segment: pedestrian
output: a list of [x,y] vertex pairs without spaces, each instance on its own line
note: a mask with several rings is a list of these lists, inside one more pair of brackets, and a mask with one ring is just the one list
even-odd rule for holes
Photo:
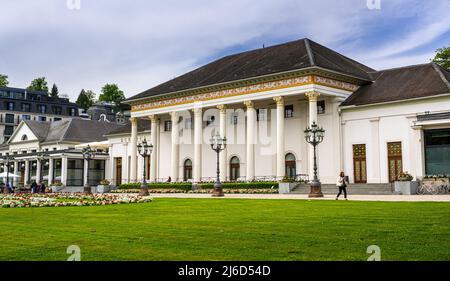
[[41,185],[41,193],[45,194],[46,187],[44,182],[42,182]]
[[342,192],[344,193],[344,197],[346,201],[347,199],[347,189],[346,189],[348,182],[346,177],[344,173],[345,172],[340,172],[340,174],[337,180],[337,182],[336,184],[339,189],[339,193],[337,195],[336,199],[337,201]]
[[169,176],[167,180],[167,182],[169,182],[170,184],[171,180],[171,176]]
[[34,180],[31,185],[31,193],[37,193],[38,192],[37,189],[37,184]]

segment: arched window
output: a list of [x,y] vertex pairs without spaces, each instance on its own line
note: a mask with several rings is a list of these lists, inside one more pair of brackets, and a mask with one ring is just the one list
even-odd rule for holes
[[28,138],[26,134],[24,134],[21,138],[22,141],[24,141],[28,140]]
[[285,157],[285,173],[287,177],[294,178],[296,177],[296,160],[295,156],[291,153],[287,153]]
[[192,161],[190,159],[186,159],[184,162],[184,181],[188,181],[188,180],[192,179]]
[[230,159],[230,181],[236,181],[240,176],[240,161],[238,157],[236,156],[235,156]]

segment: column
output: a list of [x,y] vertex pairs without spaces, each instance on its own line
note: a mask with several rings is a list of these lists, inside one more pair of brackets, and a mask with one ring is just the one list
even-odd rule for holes
[[53,171],[54,167],[53,163],[53,159],[50,158],[49,160],[48,179],[48,184],[46,185],[50,186],[53,182]]
[[[321,94],[317,92],[309,92],[305,94],[309,101],[309,125],[312,125],[314,121],[317,125],[317,102],[318,98]],[[311,181],[314,177],[314,150],[312,145],[309,145],[309,162],[308,160],[309,168],[309,178]]]
[[179,129],[178,124],[179,118],[177,112],[172,112],[170,113],[171,117],[172,128],[171,135],[171,139],[172,143],[171,148],[171,176],[172,182],[177,182],[178,180],[179,158]]
[[[224,105],[220,105],[216,107],[219,109],[219,132],[222,138],[226,138],[226,106]],[[226,181],[227,175],[227,149],[225,148],[224,150],[220,152],[219,160],[220,164],[220,179],[222,182]]]
[[83,172],[83,182],[84,186],[87,186],[88,184],[88,160],[86,159],[84,159]]
[[151,125],[151,143],[153,146],[153,150],[152,152],[150,162],[151,160],[150,167],[150,182],[155,182],[157,177],[156,175],[157,169],[157,155],[158,151],[157,146],[158,146],[157,141],[157,117],[156,115],[152,115],[151,117],[150,115]]
[[254,102],[250,101],[243,102],[247,108],[247,127],[246,129],[247,133],[247,137],[246,144],[247,142],[246,159],[247,163],[246,168],[246,180],[251,181],[255,179],[254,147],[255,141],[255,130],[256,126],[255,123],[256,111],[254,107]]
[[[18,161],[14,161],[14,169],[13,171],[16,176],[19,176],[18,165],[19,165]],[[17,186],[18,184],[19,179],[18,177],[14,177],[14,178],[15,179],[9,180],[13,182],[13,186]]]
[[130,165],[130,181],[133,182],[137,182],[137,144],[138,124],[138,120],[136,117],[132,117],[131,119],[130,117],[131,123],[131,139],[130,146],[131,144],[130,153],[130,158],[131,156]]
[[30,164],[29,160],[25,160],[25,170],[24,181],[24,185],[25,187],[28,183],[29,184],[30,179],[29,175],[30,173],[29,166],[29,162]]
[[202,173],[201,174],[202,166],[202,162],[201,164],[202,156],[202,108],[195,108],[194,110],[193,108],[194,118],[194,150],[193,173],[193,179],[194,183],[197,183],[201,181]]
[[276,174],[277,180],[282,180],[285,175],[285,149],[284,142],[285,144],[284,133],[284,100],[282,96],[274,98],[276,104],[276,114],[277,118],[276,123],[277,121],[276,132],[276,145],[277,149],[276,162]]
[[66,186],[67,184],[67,165],[68,161],[67,156],[63,156],[61,160],[61,182],[63,186]]
[[41,176],[41,170],[42,164],[42,160],[37,160],[36,169],[36,182],[40,182],[42,181]]

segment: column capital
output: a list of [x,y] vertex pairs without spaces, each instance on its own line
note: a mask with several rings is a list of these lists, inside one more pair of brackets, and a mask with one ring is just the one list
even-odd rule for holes
[[274,97],[273,99],[276,103],[277,106],[284,106],[284,98],[281,96],[276,96],[278,97]]
[[218,108],[220,113],[225,113],[227,108],[227,106],[223,104],[222,105],[218,105],[217,108]]
[[177,111],[173,111],[169,113],[172,118],[178,117],[176,116],[178,115]]
[[152,122],[156,122],[158,119],[157,115],[150,115],[149,118],[151,121]]
[[137,125],[138,122],[138,118],[136,117],[130,117],[130,121],[132,124],[133,125]]
[[313,91],[305,93],[306,97],[308,97],[309,101],[313,101],[313,102],[318,100],[318,98],[320,95],[320,93],[315,91]]
[[253,109],[254,107],[254,102],[252,101],[245,101],[244,104],[248,109]]
[[202,112],[202,108],[200,107],[195,107],[197,108],[193,108],[192,110],[195,116],[196,115],[203,113]]

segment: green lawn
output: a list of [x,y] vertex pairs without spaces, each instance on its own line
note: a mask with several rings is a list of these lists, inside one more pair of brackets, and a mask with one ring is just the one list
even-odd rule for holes
[[285,200],[203,199],[157,199],[150,203],[87,207],[0,209],[0,260],[67,260],[66,248],[70,245],[78,245],[81,249],[81,260],[367,260],[366,251],[367,247],[374,244],[380,246],[382,260],[450,260],[450,204],[446,203],[325,201]]

